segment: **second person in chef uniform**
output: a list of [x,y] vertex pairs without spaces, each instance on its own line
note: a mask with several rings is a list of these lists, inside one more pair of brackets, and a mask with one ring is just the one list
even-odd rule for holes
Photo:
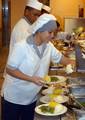
[[43,4],[41,3],[37,0],[27,0],[27,2],[25,8],[23,17],[17,22],[13,29],[11,34],[10,45],[9,51],[11,52],[13,48],[15,43],[20,42],[22,41],[20,40],[26,39],[29,34],[30,36],[30,31],[31,27],[30,29],[31,26],[37,19],[41,14],[41,9],[42,11]]

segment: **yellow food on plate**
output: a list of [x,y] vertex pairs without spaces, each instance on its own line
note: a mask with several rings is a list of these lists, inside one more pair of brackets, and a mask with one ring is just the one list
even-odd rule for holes
[[52,101],[47,104],[48,105],[45,104],[40,107],[41,112],[46,113],[54,114],[56,105],[58,104],[59,105],[57,102]]
[[46,81],[47,83],[51,82],[51,80],[50,76],[46,75],[47,76],[44,76],[45,83]]
[[59,95],[62,94],[63,90],[61,89],[56,89],[56,87],[53,91],[53,94]]
[[62,102],[64,100],[63,96],[59,95],[55,98],[53,99],[56,101]]
[[63,96],[58,95],[57,98],[57,99],[62,101],[63,100]]
[[49,107],[50,107],[54,108],[58,105],[60,104],[54,101],[50,101],[52,102],[49,102]]
[[49,96],[51,100],[55,98],[57,95],[55,94],[49,94]]

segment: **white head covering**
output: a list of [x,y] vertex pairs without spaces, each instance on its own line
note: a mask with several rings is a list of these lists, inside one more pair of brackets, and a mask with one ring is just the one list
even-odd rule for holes
[[45,5],[43,5],[43,8],[41,9],[43,9],[49,13],[51,12],[51,8],[49,6]]
[[34,33],[39,30],[41,28],[47,23],[50,21],[56,21],[56,19],[53,15],[45,13],[41,15],[31,27],[32,27],[31,31],[32,29],[32,34],[36,34]]
[[37,0],[28,0],[26,6],[28,6],[41,11],[41,10],[43,6],[44,5]]

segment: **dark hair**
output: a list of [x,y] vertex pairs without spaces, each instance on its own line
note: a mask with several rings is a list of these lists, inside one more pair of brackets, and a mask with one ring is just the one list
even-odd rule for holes
[[25,10],[29,10],[29,11],[33,10],[33,8],[28,6],[27,7],[26,5]]
[[41,11],[41,14],[48,13],[48,14],[50,13],[45,10],[43,8]]
[[57,27],[60,27],[60,23],[57,21],[56,20]]

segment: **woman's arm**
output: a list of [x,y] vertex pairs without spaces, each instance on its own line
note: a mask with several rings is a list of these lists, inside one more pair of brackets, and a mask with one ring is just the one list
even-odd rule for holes
[[75,66],[75,60],[71,60],[70,58],[63,56],[62,57],[60,63],[64,65],[73,64],[71,65]]
[[6,68],[7,75],[8,73],[9,75],[19,79],[21,80],[25,80],[26,81],[32,82],[38,85],[43,85],[44,83],[44,82],[42,78],[38,76],[31,76],[27,75],[16,69]]

